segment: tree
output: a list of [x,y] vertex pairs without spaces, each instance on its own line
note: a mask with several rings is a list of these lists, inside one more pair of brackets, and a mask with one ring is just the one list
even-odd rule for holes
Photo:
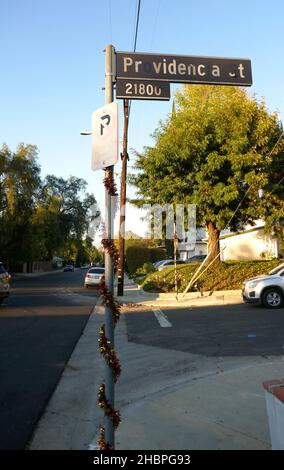
[[[143,153],[137,155],[136,167],[139,172],[133,176],[131,181],[137,188],[138,199],[131,201],[139,207],[144,203],[159,204],[172,203],[197,204],[197,224],[206,227],[208,232],[208,250],[210,254],[208,262],[220,254],[219,238],[221,229],[228,228],[238,230],[247,224],[253,224],[258,217],[265,215],[267,219],[273,212],[273,220],[283,214],[283,202],[278,194],[272,192],[279,171],[283,172],[283,160],[279,156],[284,147],[283,139],[279,139],[282,132],[282,126],[276,113],[269,114],[264,102],[248,95],[244,89],[238,87],[222,86],[187,85],[176,96],[177,109],[156,131],[153,136],[156,144],[152,147],[145,147]],[[264,205],[259,199],[258,194],[260,187],[265,191],[265,199],[271,201],[271,207],[264,210]]]
[[37,162],[37,147],[30,145],[19,144],[16,152],[12,152],[5,144],[0,150],[0,251],[2,260],[6,261],[12,268],[25,262],[30,263],[36,260],[51,260],[54,254],[64,254],[66,258],[75,260],[79,251],[83,252],[82,244],[91,222],[98,217],[99,211],[91,210],[95,205],[96,201],[93,195],[86,193],[87,184],[83,179],[72,177],[66,180],[52,175],[47,176],[42,182],[40,176],[40,168]]
[[28,262],[32,260],[36,252],[35,235],[30,224],[30,220],[34,212],[37,200],[37,196],[40,186],[40,168],[37,162],[37,148],[32,145],[28,145],[20,144],[15,152],[12,152],[7,145],[3,145],[0,151],[0,222],[1,226],[0,237],[0,249],[3,259],[18,262]]
[[82,242],[87,232],[89,225],[100,213],[91,214],[91,208],[95,205],[96,201],[94,196],[86,193],[86,188],[87,184],[85,180],[71,176],[68,180],[52,175],[48,175],[43,182],[37,210],[46,242],[46,249],[49,259],[55,252],[65,258],[75,260],[79,251],[81,251],[80,258],[82,255]]

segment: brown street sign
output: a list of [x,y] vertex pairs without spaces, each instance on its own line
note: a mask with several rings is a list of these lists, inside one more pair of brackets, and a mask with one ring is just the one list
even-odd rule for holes
[[116,78],[121,79],[144,80],[156,80],[177,83],[186,83],[209,84],[223,85],[252,86],[251,60],[247,59],[204,57],[154,54],[125,52],[116,52]]
[[145,80],[140,80],[118,79],[116,82],[116,99],[122,99],[156,100],[165,101],[170,100],[170,85],[168,82],[164,82]]

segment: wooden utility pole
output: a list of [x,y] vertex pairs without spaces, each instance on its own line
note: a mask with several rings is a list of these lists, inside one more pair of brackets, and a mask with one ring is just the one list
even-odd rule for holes
[[174,268],[175,286],[175,291],[176,299],[178,302],[178,288],[177,269],[177,253],[178,241],[176,225],[176,214],[174,214],[174,238],[173,242],[174,246]]
[[120,212],[119,235],[119,252],[118,275],[118,283],[117,296],[124,296],[124,282],[125,260],[125,220],[126,198],[126,188],[127,168],[128,152],[127,154],[128,136],[129,108],[129,100],[125,99],[124,102],[124,121],[123,144],[123,150],[121,154],[122,163],[121,178],[120,205]]

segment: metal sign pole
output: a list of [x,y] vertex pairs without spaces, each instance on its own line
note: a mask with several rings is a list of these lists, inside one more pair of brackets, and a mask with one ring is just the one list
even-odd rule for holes
[[[113,65],[114,49],[112,45],[108,45],[105,50],[105,104],[108,105],[113,101],[113,78],[114,74]],[[109,193],[107,187],[105,190],[105,237],[109,240],[113,240],[113,218],[112,197]],[[114,379],[112,370],[107,363],[106,365],[105,374],[105,392],[107,401],[113,409],[114,407]],[[114,272],[112,259],[109,253],[105,249],[105,282],[108,290],[113,294],[114,288]],[[112,311],[109,307],[105,306],[105,330],[106,336],[114,348],[114,321]],[[110,446],[114,448],[114,425],[110,418],[106,417],[105,420],[105,432],[106,441]],[[105,177],[113,177],[113,166],[108,166],[105,171]]]

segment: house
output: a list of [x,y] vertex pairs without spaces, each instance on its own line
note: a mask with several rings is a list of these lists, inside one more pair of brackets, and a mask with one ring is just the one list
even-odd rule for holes
[[206,231],[202,228],[196,228],[196,240],[194,241],[191,240],[188,233],[186,234],[184,240],[178,243],[179,260],[185,261],[190,258],[196,255],[207,255],[207,235]]
[[[248,226],[242,231],[233,233],[228,230],[221,232],[220,242],[221,258],[222,261],[231,260],[263,260],[284,257],[284,244],[273,235],[265,233],[265,224],[261,221],[256,221],[256,226]],[[203,254],[207,254],[207,246],[208,236],[206,231],[201,228],[197,228],[196,233],[196,242],[189,243],[187,237],[179,243],[178,248],[181,260],[186,260],[195,255]]]
[[265,225],[263,224],[248,228],[240,232],[225,234],[220,237],[221,261],[231,260],[267,260],[280,257],[283,253],[280,247],[279,239],[272,235],[265,233]]

